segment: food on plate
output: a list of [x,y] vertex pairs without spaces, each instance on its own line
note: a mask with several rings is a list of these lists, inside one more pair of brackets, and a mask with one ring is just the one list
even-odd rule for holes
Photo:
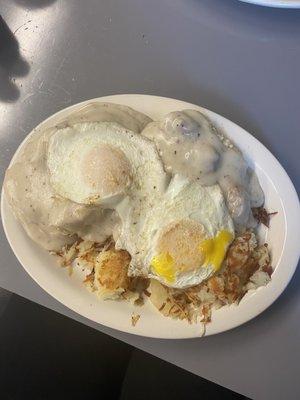
[[166,178],[162,164],[156,152],[154,145],[140,135],[111,122],[78,123],[71,127],[59,129],[49,138],[47,163],[51,185],[57,194],[64,198],[80,204],[91,205],[98,205],[103,208],[116,208],[128,196],[131,200],[138,199],[142,196],[153,196],[152,186],[156,186],[158,193],[165,188]]
[[268,229],[269,227],[270,221],[270,217],[277,214],[277,212],[274,212],[268,213],[265,208],[261,206],[262,207],[253,208],[252,211],[254,217],[257,221],[257,222],[261,223],[267,227]]
[[125,249],[131,254],[131,260],[128,271],[130,276],[139,276],[156,279],[168,286],[183,288],[198,284],[219,270],[227,249],[234,237],[234,226],[228,211],[220,188],[216,185],[204,187],[198,182],[192,182],[175,174],[163,194],[158,195],[151,208],[138,208],[137,213],[134,209],[127,209],[125,214],[122,209],[119,214],[122,228],[116,242],[116,247]]
[[[148,300],[164,316],[195,322],[210,322],[213,309],[239,302],[248,290],[254,290],[269,283],[272,271],[268,246],[259,243],[256,228],[260,222],[268,225],[270,215],[264,208],[264,195],[255,172],[249,167],[240,150],[201,112],[194,110],[173,111],[159,121],[153,121],[143,114],[128,107],[105,103],[92,102],[68,114],[68,118],[60,118],[52,128],[36,130],[7,171],[5,179],[5,193],[16,218],[20,221],[28,235],[40,246],[59,256],[61,264],[69,269],[80,268],[85,274],[84,285],[102,299],[130,301],[140,305]],[[132,316],[132,326],[138,322],[140,315]]]
[[235,223],[238,228],[251,227],[256,225],[250,208],[262,206],[264,202],[264,195],[255,174],[248,166],[242,154],[227,137],[218,130],[204,114],[194,110],[184,110],[169,113],[162,120],[149,123],[141,134],[154,141],[168,172],[181,174],[192,180],[197,180],[203,185],[213,185],[218,183],[222,190],[227,202],[227,206]]
[[16,217],[21,223],[29,236],[42,247],[48,250],[59,250],[66,244],[72,244],[78,236],[83,239],[102,242],[112,235],[113,229],[118,222],[118,217],[113,210],[100,208],[96,206],[77,203],[72,201],[56,192],[50,181],[51,177],[48,168],[49,141],[56,132],[67,127],[71,129],[74,124],[90,121],[119,123],[123,128],[139,133],[151,119],[128,107],[104,103],[91,103],[76,111],[70,113],[69,117],[58,120],[57,125],[47,130],[36,130],[14,162],[7,171],[4,184],[7,198]]
[[149,289],[151,294],[150,299],[156,308],[165,316],[169,316],[181,319],[186,319],[191,322],[197,321],[200,313],[203,322],[210,322],[212,309],[217,309],[225,305],[229,305],[240,301],[246,292],[251,289],[255,289],[268,283],[270,279],[271,272],[269,255],[266,245],[259,246],[256,241],[255,235],[250,232],[245,232],[244,234],[240,234],[231,245],[226,259],[224,268],[215,275],[199,285],[188,288],[184,291],[164,286],[152,279]]

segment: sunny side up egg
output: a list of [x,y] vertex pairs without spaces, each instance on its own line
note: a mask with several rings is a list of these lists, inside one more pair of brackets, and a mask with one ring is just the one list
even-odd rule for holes
[[139,216],[133,208],[128,214],[123,207],[117,208],[122,221],[120,236],[116,244],[117,247],[128,249],[132,257],[128,275],[135,276],[140,275],[158,280],[169,287],[184,288],[196,285],[213,275],[220,269],[228,248],[234,237],[234,226],[226,206],[220,187],[216,185],[204,187],[197,182],[193,182],[176,174],[172,179],[165,193],[157,197],[155,202],[150,209],[139,209]]
[[182,288],[197,285],[217,272],[220,268],[228,247],[234,237],[234,228],[219,185],[204,187],[199,183],[177,175],[172,178],[165,172],[162,162],[152,141],[140,135],[130,131],[115,123],[94,122],[90,123],[80,123],[56,131],[49,140],[47,163],[50,174],[50,182],[57,194],[79,204],[96,205],[100,208],[116,209],[121,221],[114,233],[117,248],[126,250],[132,255],[128,273],[132,276],[143,276],[156,279],[168,286]]
[[125,198],[138,211],[143,198],[150,200],[154,195],[153,186],[158,194],[164,191],[167,183],[167,177],[164,171],[162,163],[157,153],[154,143],[138,134],[126,129],[119,124],[108,122],[92,122],[90,123],[78,123],[73,126],[60,129],[55,132],[49,141],[47,164],[50,174],[50,181],[52,186],[59,195],[77,203],[99,205],[99,207],[113,209]]

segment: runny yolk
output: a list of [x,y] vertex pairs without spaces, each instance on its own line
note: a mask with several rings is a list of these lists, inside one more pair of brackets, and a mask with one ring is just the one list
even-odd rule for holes
[[161,253],[156,256],[154,256],[151,262],[152,267],[156,273],[157,274],[163,277],[169,283],[170,283],[174,282],[175,278],[174,264],[174,260],[172,256],[168,253]]
[[[204,258],[204,261],[202,265],[195,265],[195,269],[203,267],[212,266],[216,272],[219,270],[225,257],[227,249],[233,238],[233,236],[230,232],[223,230],[218,232],[218,233],[215,237],[203,240],[198,247],[199,252],[203,254]],[[151,266],[156,274],[163,277],[168,283],[173,283],[176,277],[176,273],[184,271],[186,268],[182,264],[179,268],[177,263],[169,252],[163,252],[153,257],[151,262]]]
[[218,271],[221,267],[223,261],[225,257],[227,249],[229,245],[233,239],[233,235],[229,232],[224,230],[218,232],[217,236],[212,238],[206,239],[201,242],[199,246],[199,250],[205,255],[205,260],[203,266],[207,266],[210,265],[214,267],[215,271]]

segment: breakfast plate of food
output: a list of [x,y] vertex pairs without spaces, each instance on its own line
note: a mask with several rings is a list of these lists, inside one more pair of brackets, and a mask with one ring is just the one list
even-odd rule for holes
[[2,192],[1,205],[4,229],[12,250],[29,275],[47,292],[66,306],[85,317],[106,326],[126,332],[156,338],[188,338],[219,333],[245,323],[269,307],[285,289],[296,268],[299,256],[300,210],[298,197],[290,179],[275,157],[255,138],[240,127],[217,114],[196,105],[173,99],[146,95],[123,94],[93,99],[67,108],[50,117],[35,128],[20,145],[7,169]]

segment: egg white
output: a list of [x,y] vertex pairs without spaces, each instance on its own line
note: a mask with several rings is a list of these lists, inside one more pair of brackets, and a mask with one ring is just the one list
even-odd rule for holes
[[[142,197],[149,197],[149,192],[153,192],[153,186],[159,192],[164,190],[167,178],[154,144],[147,139],[115,123],[109,122],[93,122],[89,123],[79,123],[69,127],[57,130],[52,136],[49,142],[47,163],[50,174],[50,183],[59,195],[81,204],[95,204],[109,208],[113,208],[125,198],[131,203],[137,198],[139,202]],[[89,161],[89,155],[99,150],[103,157],[103,163],[97,158]],[[90,173],[94,176],[94,186],[87,183],[86,174],[87,168],[93,171]],[[109,186],[112,181],[114,186],[111,192]],[[100,182],[97,178],[98,171],[101,177]],[[107,158],[105,153],[106,149],[110,153]],[[110,161],[110,165],[104,164]],[[101,179],[104,181],[102,186]]]
[[212,264],[176,275],[175,281],[171,284],[155,272],[151,266],[151,261],[157,252],[156,247],[159,236],[164,228],[177,221],[188,220],[195,221],[202,225],[208,238],[214,238],[222,230],[229,232],[234,238],[234,226],[226,206],[220,187],[217,185],[206,187],[201,186],[198,182],[192,182],[176,174],[172,179],[165,193],[162,193],[153,200],[153,204],[145,205],[137,210],[132,209],[126,214],[126,206],[117,208],[122,222],[121,232],[116,245],[129,251],[132,257],[131,263],[129,267],[129,276],[142,276],[156,279],[169,286],[183,288],[195,285],[210,277],[216,271]]

